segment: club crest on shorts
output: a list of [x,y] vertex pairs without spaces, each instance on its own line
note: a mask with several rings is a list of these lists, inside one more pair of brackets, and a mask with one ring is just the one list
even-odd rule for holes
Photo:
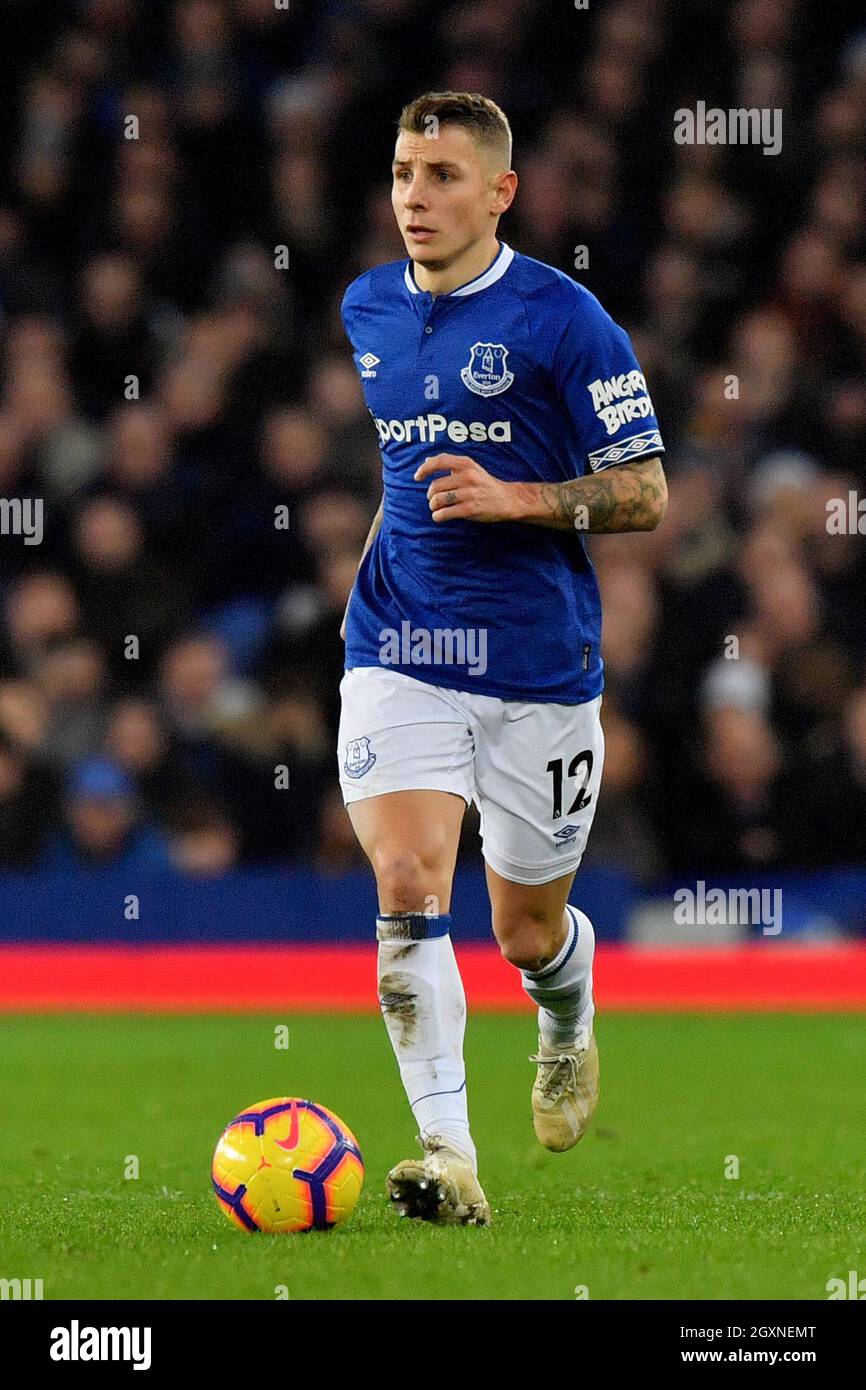
[[370,751],[370,740],[368,736],[363,737],[349,741],[346,748],[346,756],[343,769],[348,777],[358,779],[364,776],[374,764],[376,760],[376,755]]
[[505,362],[510,352],[504,345],[478,342],[471,348],[469,364],[461,370],[461,378],[465,386],[474,393],[483,396],[492,396],[505,391],[514,382],[514,374],[507,369]]

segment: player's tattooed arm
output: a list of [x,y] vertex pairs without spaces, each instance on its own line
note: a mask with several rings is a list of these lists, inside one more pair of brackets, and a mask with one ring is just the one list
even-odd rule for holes
[[659,455],[631,463],[612,466],[599,473],[561,483],[508,482],[495,478],[471,458],[443,453],[427,459],[415,473],[417,482],[433,476],[426,495],[435,522],[463,519],[481,522],[520,521],[555,529],[594,532],[629,532],[655,529],[664,517],[668,500],[667,485]]
[[661,523],[667,509],[668,497],[667,485],[660,457],[655,456],[630,463],[612,466],[599,473],[560,483],[514,484],[519,491],[520,519],[530,523],[565,530],[576,529],[596,533],[612,533],[653,530]]
[[[372,522],[363,549],[361,559],[367,554],[381,526],[383,515],[384,495]],[[340,637],[345,641],[346,629],[346,621],[351,594],[350,592],[340,629]]]

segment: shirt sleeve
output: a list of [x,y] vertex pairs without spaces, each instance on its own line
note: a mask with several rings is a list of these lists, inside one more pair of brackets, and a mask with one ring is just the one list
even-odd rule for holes
[[567,281],[560,302],[560,322],[565,321],[554,350],[552,362],[554,387],[576,431],[582,457],[591,472],[665,452],[647,385],[628,336],[588,290],[572,281]]
[[359,301],[358,282],[354,281],[345,291],[340,306],[340,315],[345,333],[350,345],[354,347],[352,332]]
[[368,311],[370,288],[371,272],[366,272],[350,283],[343,296],[340,306],[340,314],[346,336],[353,349],[356,365],[360,360],[357,347],[359,327]]

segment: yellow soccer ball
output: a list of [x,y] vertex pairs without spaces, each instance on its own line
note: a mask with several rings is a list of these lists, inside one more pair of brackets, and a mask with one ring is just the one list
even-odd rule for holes
[[347,1220],[356,1205],[364,1180],[364,1162],[355,1136],[335,1114],[324,1106],[301,1098],[275,1098],[260,1102],[237,1115],[226,1127],[217,1144],[211,1168],[215,1197],[227,1217],[244,1231],[280,1234],[332,1228]]

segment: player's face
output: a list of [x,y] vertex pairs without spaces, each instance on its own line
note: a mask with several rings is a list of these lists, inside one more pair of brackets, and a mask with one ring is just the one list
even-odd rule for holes
[[393,165],[392,206],[410,258],[432,270],[446,267],[490,233],[502,211],[497,175],[490,161],[463,127],[440,125],[437,138],[401,131],[398,136]]

